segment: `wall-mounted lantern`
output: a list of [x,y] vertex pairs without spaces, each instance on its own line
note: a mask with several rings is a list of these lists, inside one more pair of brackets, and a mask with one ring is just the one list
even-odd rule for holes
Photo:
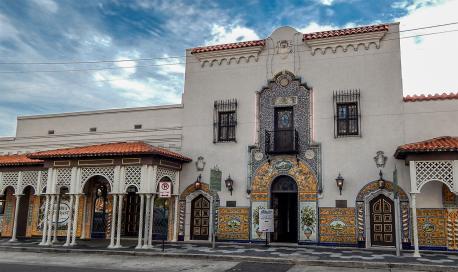
[[196,181],[194,182],[194,186],[196,190],[200,190],[202,186],[201,179],[201,174],[198,175],[200,176],[198,176]]
[[225,182],[226,187],[230,192],[232,196],[233,186],[234,181],[231,179],[230,174],[227,179],[226,178]]
[[384,189],[386,185],[386,181],[384,180],[382,171],[380,170],[379,174],[379,178],[378,183],[380,189]]
[[342,191],[344,183],[344,179],[339,172],[337,179],[336,177],[336,184],[339,189],[340,193],[340,195],[342,195]]

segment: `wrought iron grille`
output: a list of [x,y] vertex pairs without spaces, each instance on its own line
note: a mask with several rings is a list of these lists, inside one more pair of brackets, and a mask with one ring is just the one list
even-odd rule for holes
[[236,141],[237,112],[237,108],[238,104],[236,99],[230,99],[228,100],[223,100],[215,101],[214,104],[213,142],[227,142]]
[[361,136],[361,121],[360,98],[360,90],[354,89],[356,90],[346,90],[334,91],[333,96],[334,118],[334,134],[335,138],[341,137],[354,136]]
[[265,131],[265,149],[267,154],[295,154],[299,153],[299,135],[296,129],[291,129],[289,130],[283,130]]

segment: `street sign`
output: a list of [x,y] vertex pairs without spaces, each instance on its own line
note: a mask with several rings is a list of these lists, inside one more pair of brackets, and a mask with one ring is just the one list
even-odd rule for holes
[[166,181],[163,181],[159,182],[159,197],[162,198],[167,198],[171,197],[171,182]]
[[264,232],[274,232],[274,210],[272,209],[260,209],[259,212],[259,231]]

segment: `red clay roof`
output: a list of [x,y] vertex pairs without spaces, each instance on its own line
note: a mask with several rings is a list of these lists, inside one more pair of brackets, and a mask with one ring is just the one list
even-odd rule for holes
[[233,43],[216,45],[206,46],[193,48],[191,52],[191,54],[206,52],[216,51],[221,50],[234,49],[247,47],[258,46],[264,46],[265,44],[265,40],[256,40],[254,41],[250,41]]
[[28,165],[38,165],[43,164],[42,160],[28,158],[26,154],[15,154],[13,155],[1,155],[0,158],[0,166],[9,166]]
[[88,157],[115,156],[138,155],[157,155],[186,162],[192,161],[191,159],[180,154],[164,148],[155,147],[140,141],[138,142],[121,142],[104,144],[87,146],[70,148],[52,150],[33,153],[29,154],[29,158],[40,159],[63,158]]
[[303,36],[303,40],[311,40],[324,38],[328,38],[340,36],[345,36],[349,35],[366,33],[384,31],[388,31],[389,27],[387,24],[382,24],[378,25],[374,25],[366,26],[351,28],[335,30],[324,31],[304,34]]
[[[303,35],[303,40],[309,40],[342,36],[357,34],[374,32],[383,31],[388,31],[389,27],[389,24],[382,24],[378,25],[374,25],[343,29],[308,33]],[[262,40],[248,41],[242,42],[223,44],[207,46],[198,47],[191,49],[191,54],[207,52],[223,50],[240,48],[256,46],[265,46],[265,39]]]
[[398,147],[394,155],[398,159],[404,159],[408,153],[414,153],[437,152],[458,152],[458,137],[444,136],[427,140],[403,145]]
[[405,97],[403,99],[404,102],[417,102],[426,101],[443,100],[447,100],[458,99],[458,92],[456,93],[451,92],[451,93],[436,94],[432,95],[431,94],[427,95],[408,95]]

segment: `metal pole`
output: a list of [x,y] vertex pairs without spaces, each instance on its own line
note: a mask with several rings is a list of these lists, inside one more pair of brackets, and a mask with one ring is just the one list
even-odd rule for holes
[[401,233],[400,228],[401,230],[400,219],[400,209],[399,196],[399,192],[397,176],[397,171],[396,166],[393,172],[393,180],[394,186],[393,190],[394,194],[395,216],[395,223],[396,229],[395,227],[396,248],[396,256],[401,256]]

